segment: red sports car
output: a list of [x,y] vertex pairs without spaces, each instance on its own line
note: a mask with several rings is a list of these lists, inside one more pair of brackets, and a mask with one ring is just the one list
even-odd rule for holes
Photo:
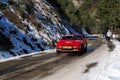
[[66,53],[75,52],[80,52],[78,53],[82,52],[82,53],[87,51],[87,38],[86,38],[81,34],[77,34],[75,35],[66,35],[59,40],[56,45],[56,51],[58,55],[61,53],[65,53],[68,52]]

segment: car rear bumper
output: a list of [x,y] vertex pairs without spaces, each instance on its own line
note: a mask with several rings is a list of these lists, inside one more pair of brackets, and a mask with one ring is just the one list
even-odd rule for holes
[[56,52],[65,53],[69,53],[76,52],[80,52],[80,49],[68,49],[70,50],[64,49],[56,49]]

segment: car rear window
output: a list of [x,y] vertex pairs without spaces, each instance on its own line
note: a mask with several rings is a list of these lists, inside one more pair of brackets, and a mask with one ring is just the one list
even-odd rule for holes
[[82,40],[82,36],[65,36],[61,38],[63,39],[61,40]]

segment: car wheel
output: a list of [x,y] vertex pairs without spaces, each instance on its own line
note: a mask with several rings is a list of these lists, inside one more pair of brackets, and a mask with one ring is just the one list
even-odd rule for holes
[[56,54],[58,57],[60,55],[60,51],[57,51]]
[[88,52],[87,51],[87,43],[85,43],[84,48],[84,53]]
[[79,55],[82,55],[84,52],[84,45],[81,45],[81,51],[80,49]]

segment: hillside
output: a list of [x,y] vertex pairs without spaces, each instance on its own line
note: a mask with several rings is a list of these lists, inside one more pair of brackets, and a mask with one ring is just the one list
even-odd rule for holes
[[78,32],[80,27],[84,27],[86,28],[88,32],[95,33],[99,33],[103,30],[107,28],[110,28],[112,30],[116,30],[114,31],[120,32],[120,22],[119,24],[120,20],[120,0],[48,0],[50,3],[56,7],[57,7],[56,9],[63,14],[65,18],[71,25],[72,26],[73,26]]
[[45,50],[50,49],[54,47],[57,40],[63,35],[73,33],[77,33],[69,26],[65,20],[63,20],[53,6],[50,4],[45,0],[0,0],[0,44],[0,59],[9,58],[9,57],[22,55]]

